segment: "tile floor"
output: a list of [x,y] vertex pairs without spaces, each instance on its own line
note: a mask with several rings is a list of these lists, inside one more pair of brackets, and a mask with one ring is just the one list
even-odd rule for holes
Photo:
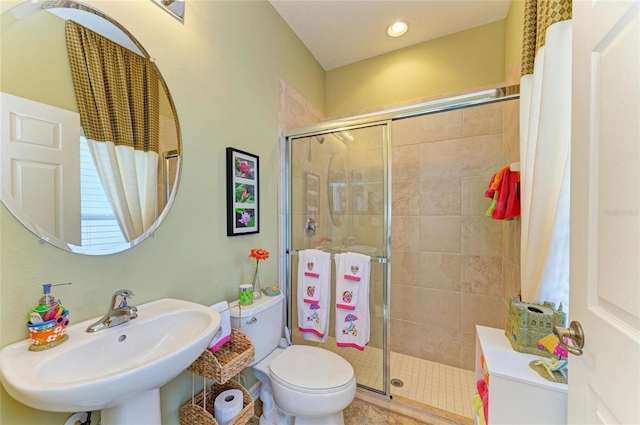
[[[475,392],[475,381],[474,372],[393,352],[391,352],[391,379],[400,379],[404,384],[401,388],[391,386],[391,395],[400,396],[410,400],[468,418],[473,418],[473,411],[471,403],[472,397]],[[357,383],[372,388],[382,390],[382,350],[368,346],[362,353],[356,350],[346,350],[337,348],[333,340],[322,346],[337,353],[347,360],[355,369]]]
[[439,422],[426,422],[409,417],[385,408],[356,398],[344,411],[344,415],[345,425],[434,425]]
[[[406,409],[386,408],[383,404],[366,397],[359,393],[354,400],[344,411],[344,425],[468,425],[447,418],[423,414],[417,415]],[[257,402],[256,415],[248,423],[248,425],[259,425],[259,417],[261,410],[260,402]],[[391,406],[394,402],[388,401],[386,406]]]

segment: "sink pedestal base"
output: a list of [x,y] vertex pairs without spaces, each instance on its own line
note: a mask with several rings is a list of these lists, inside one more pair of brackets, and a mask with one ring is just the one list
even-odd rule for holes
[[124,404],[101,410],[101,425],[141,425],[143,424],[156,425],[161,423],[160,394],[160,389],[154,389],[140,392],[133,396]]

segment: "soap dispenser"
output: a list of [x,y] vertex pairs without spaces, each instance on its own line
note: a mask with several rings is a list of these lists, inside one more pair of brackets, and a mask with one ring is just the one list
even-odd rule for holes
[[43,285],[43,294],[38,303],[29,311],[27,327],[33,344],[29,348],[30,351],[38,351],[47,349],[60,344],[68,339],[66,332],[66,328],[69,323],[68,316],[69,312],[51,293],[51,286],[70,285],[70,281],[65,283],[55,284],[48,283]]

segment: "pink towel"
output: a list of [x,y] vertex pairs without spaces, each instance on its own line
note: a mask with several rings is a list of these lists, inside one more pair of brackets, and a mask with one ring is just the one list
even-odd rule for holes
[[489,395],[488,394],[488,388],[486,382],[483,380],[478,380],[477,383],[478,394],[482,400],[484,413],[485,421],[488,425],[488,403],[489,405],[488,399]]
[[507,202],[509,191],[509,174],[510,172],[508,168],[504,173],[500,186],[498,190],[498,199],[495,207],[492,214],[492,218],[498,220],[503,220],[505,216]]
[[520,214],[519,193],[519,172],[511,172],[508,168],[504,173],[504,175],[500,187],[498,190],[498,199],[492,214],[492,218],[499,220],[510,219]]
[[509,181],[509,190],[505,214],[505,219],[510,219],[520,215],[520,187],[519,183],[520,177],[520,172],[510,172]]

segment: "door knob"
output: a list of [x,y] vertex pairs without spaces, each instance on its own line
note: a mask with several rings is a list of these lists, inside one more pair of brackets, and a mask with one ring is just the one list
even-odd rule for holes
[[[569,328],[564,328],[555,326],[553,330],[554,334],[558,336],[560,344],[569,352],[577,356],[582,355],[585,340],[583,330],[579,322],[573,321],[569,324]],[[564,337],[572,341],[572,344],[565,344]]]

